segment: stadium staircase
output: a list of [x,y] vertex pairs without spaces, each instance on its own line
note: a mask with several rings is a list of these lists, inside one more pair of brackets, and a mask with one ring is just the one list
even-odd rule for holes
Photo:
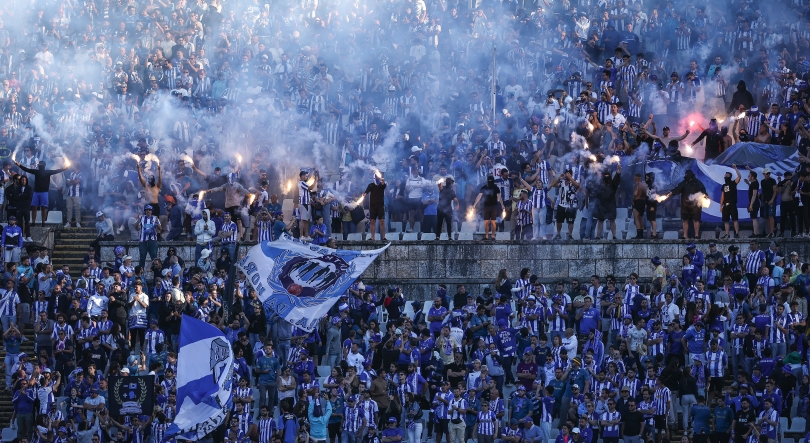
[[[9,425],[13,411],[12,400],[12,392],[5,390],[5,367],[2,372],[3,380],[0,387],[0,427],[5,428]],[[34,338],[35,338],[33,326],[23,329],[23,334],[26,339],[20,344],[21,352],[24,352],[30,356],[34,355]],[[0,356],[4,362],[6,356],[5,349],[0,350]]]
[[82,227],[61,228],[56,231],[54,235],[54,249],[51,255],[51,262],[55,264],[55,270],[61,269],[62,265],[67,264],[70,266],[71,274],[74,278],[79,275],[84,264],[83,260],[88,250],[90,243],[97,238],[97,232],[95,228],[95,219],[94,215],[89,213],[82,216]]

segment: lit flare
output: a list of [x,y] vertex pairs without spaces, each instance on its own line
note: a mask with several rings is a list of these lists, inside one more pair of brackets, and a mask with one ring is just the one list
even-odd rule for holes
[[466,219],[469,223],[470,222],[474,221],[476,217],[475,209],[472,207],[471,207],[467,210]]

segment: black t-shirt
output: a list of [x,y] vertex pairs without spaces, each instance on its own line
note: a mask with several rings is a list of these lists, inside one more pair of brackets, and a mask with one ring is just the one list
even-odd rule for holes
[[384,193],[387,183],[383,183],[379,184],[373,182],[368,185],[365,191],[365,193],[369,195],[369,203],[370,207],[384,207]]
[[[449,186],[445,186],[439,193],[439,198],[437,208],[444,213],[448,213],[452,212],[452,201],[456,198],[456,194],[454,190]],[[466,304],[466,298],[465,301]]]
[[776,180],[772,178],[766,178],[761,181],[762,197],[762,203],[768,203],[774,196],[774,188],[776,185]]
[[752,181],[749,185],[748,196],[749,200],[749,204],[754,204],[757,202],[752,201],[754,191],[759,191],[759,182],[757,181]]
[[723,184],[723,198],[724,203],[732,204],[736,205],[737,201],[737,184],[733,179],[727,184]]
[[625,437],[639,436],[641,430],[641,426],[644,417],[642,413],[637,410],[632,412],[628,412],[622,415],[622,421],[624,424],[624,428],[623,432]]
[[498,202],[497,198],[500,192],[500,188],[495,184],[491,184],[487,183],[479,189],[483,197],[483,202],[484,206],[497,206]]
[[467,369],[466,365],[462,363],[463,364],[457,364],[455,363],[445,366],[445,373],[446,377],[450,382],[453,387],[457,386],[459,382],[463,381],[465,377],[461,376],[461,377],[446,376],[451,371],[456,372],[460,372],[463,370]]
[[735,418],[734,418],[736,422],[734,431],[735,431],[737,435],[742,435],[748,432],[749,428],[747,424],[755,422],[757,416],[751,408],[747,411],[743,411],[742,409],[735,411]]

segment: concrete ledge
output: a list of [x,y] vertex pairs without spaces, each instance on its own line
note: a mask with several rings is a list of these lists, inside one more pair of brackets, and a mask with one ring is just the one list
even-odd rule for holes
[[[650,282],[653,270],[650,259],[657,255],[669,270],[679,272],[688,241],[682,240],[622,240],[574,241],[541,243],[519,242],[497,242],[493,243],[437,241],[425,242],[393,242],[383,255],[370,266],[361,277],[365,283],[386,288],[394,285],[402,287],[408,300],[425,300],[433,297],[439,283],[447,284],[452,294],[455,284],[466,284],[469,292],[478,296],[486,285],[491,287],[500,269],[505,268],[513,282],[519,276],[521,268],[528,268],[544,283],[577,278],[587,284],[591,275],[615,275],[620,282],[632,272],[638,273],[643,283]],[[783,239],[780,243],[782,256],[787,256],[795,250],[802,258],[810,257],[810,239]],[[189,242],[162,242],[159,247],[159,256],[164,259],[169,246],[175,247],[181,257],[189,263],[193,260],[195,245]],[[102,247],[102,261],[114,261],[113,247],[117,245],[124,245],[137,264],[139,257],[138,242],[108,242]],[[730,245],[737,245],[744,256],[748,249],[748,239],[716,241],[719,250],[726,254]],[[383,242],[343,242],[338,245],[346,249],[376,249]],[[708,239],[695,242],[704,253],[708,252]],[[251,244],[240,244],[240,256],[247,252]],[[762,249],[767,248],[770,239],[760,239]],[[215,254],[217,258],[219,248],[215,246]]]

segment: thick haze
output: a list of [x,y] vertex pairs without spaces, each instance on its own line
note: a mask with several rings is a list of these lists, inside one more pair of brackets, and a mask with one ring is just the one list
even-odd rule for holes
[[[165,184],[173,182],[177,161],[196,155],[195,166],[208,175],[219,165],[225,174],[240,166],[246,181],[253,167],[269,167],[270,191],[284,194],[300,168],[315,168],[336,180],[342,169],[352,171],[357,181],[367,180],[374,169],[385,170],[389,177],[401,177],[399,159],[410,156],[413,145],[426,146],[428,163],[419,161],[431,177],[443,162],[454,172],[478,169],[464,164],[465,153],[497,129],[508,150],[514,146],[529,159],[536,148],[523,143],[532,120],[557,131],[557,145],[550,160],[568,164],[574,152],[606,150],[604,158],[612,159],[611,137],[589,132],[585,119],[599,97],[588,106],[563,98],[560,91],[579,92],[567,81],[575,71],[598,92],[602,69],[618,44],[626,47],[641,72],[636,53],[645,51],[650,70],[632,82],[643,102],[641,123],[651,111],[649,98],[659,82],[666,86],[671,70],[685,75],[693,58],[707,97],[722,77],[732,94],[739,79],[761,84],[756,65],[764,48],[773,68],[783,56],[792,67],[807,49],[802,7],[786,2],[763,4],[739,2],[687,3],[632,2],[625,12],[615,3],[506,2],[471,4],[439,1],[336,2],[186,1],[88,1],[2,2],[0,75],[19,88],[18,107],[27,107],[20,123],[11,118],[9,146],[18,159],[29,125],[38,136],[43,156],[52,160],[64,156],[88,169],[109,152],[114,180],[133,178],[121,172],[135,169],[131,153],[142,136],[163,165]],[[688,114],[705,128],[708,118],[726,119],[725,106],[710,107],[707,99],[703,109]],[[740,17],[751,19],[755,33],[750,51],[739,50]],[[678,134],[689,128],[684,117],[657,121],[658,134],[666,123]],[[497,106],[491,110],[493,48],[497,48]],[[691,31],[687,49],[678,50],[677,38],[680,18]],[[356,158],[341,147],[345,145],[360,153],[365,143],[375,146],[367,157]],[[631,155],[644,159],[650,146],[633,141]],[[722,75],[709,75],[708,70],[720,54]],[[627,38],[625,23],[633,22],[639,43]],[[11,93],[3,92],[6,116],[11,115]],[[754,96],[767,102],[767,80]],[[167,58],[180,68],[173,74],[163,66]],[[200,88],[202,69],[214,84]],[[548,105],[546,93],[554,89],[556,104]],[[403,107],[411,93],[416,101],[406,112]],[[25,106],[28,94],[34,95],[34,106]],[[615,92],[625,102],[629,90]],[[575,129],[587,139],[571,137]],[[483,162],[492,168],[495,158]],[[705,6],[706,17],[696,8]],[[190,77],[191,88],[182,89]]]

